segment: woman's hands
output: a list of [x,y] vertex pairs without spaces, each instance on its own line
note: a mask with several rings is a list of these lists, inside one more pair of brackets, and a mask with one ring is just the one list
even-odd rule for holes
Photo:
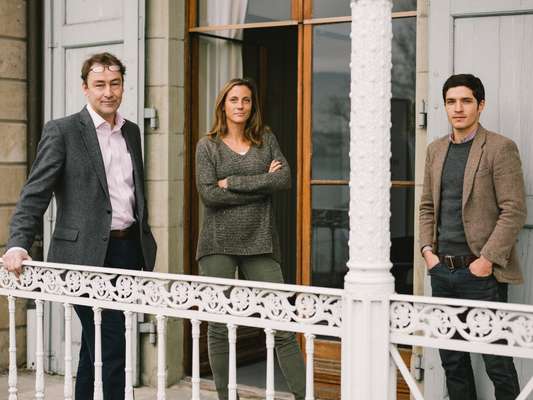
[[[275,172],[282,168],[282,164],[281,162],[277,160],[273,160],[270,165],[269,168],[269,173]],[[225,178],[217,181],[219,182],[217,182],[219,188],[223,189],[227,189],[228,187],[228,182],[227,178]]]
[[222,189],[227,189],[228,187],[228,183],[227,178],[222,179],[217,182],[218,183],[218,187]]
[[282,163],[281,162],[277,160],[273,160],[270,165],[268,173],[274,172],[282,168]]

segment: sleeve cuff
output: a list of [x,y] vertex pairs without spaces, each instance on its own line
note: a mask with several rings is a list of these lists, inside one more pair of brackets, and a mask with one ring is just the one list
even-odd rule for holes
[[17,250],[21,250],[25,252],[26,254],[27,255],[28,255],[28,251],[25,249],[21,247],[13,246],[15,247],[11,247],[4,253],[7,254],[13,251]]
[[433,251],[433,247],[430,245],[426,245],[421,248],[421,255],[423,256],[425,251]]

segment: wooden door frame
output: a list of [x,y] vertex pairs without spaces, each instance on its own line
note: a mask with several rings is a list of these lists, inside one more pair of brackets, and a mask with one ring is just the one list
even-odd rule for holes
[[[193,150],[198,138],[198,38],[194,33],[207,33],[223,29],[254,29],[297,25],[298,32],[297,57],[297,129],[296,203],[296,284],[312,285],[311,257],[312,253],[312,184],[328,184],[328,182],[312,181],[312,143],[313,29],[315,25],[351,22],[351,16],[324,18],[312,18],[312,0],[291,0],[291,20],[263,23],[249,23],[223,26],[197,27],[197,0],[188,0],[187,4],[185,44],[186,62],[185,80],[186,86],[185,144],[186,162],[186,176],[184,189],[187,194],[185,202],[184,235],[185,273],[197,274],[197,266],[193,251],[198,237],[198,198],[194,176]],[[340,342],[316,340],[315,363],[321,359],[332,362],[332,366],[338,361],[340,372]],[[331,374],[315,365],[317,379],[324,383],[331,379]],[[191,352],[190,335],[186,334],[185,346],[188,356],[185,364],[190,372]],[[393,18],[417,17],[417,11],[393,13]],[[414,181],[394,181],[393,186],[414,186]],[[300,345],[304,348],[304,337],[300,335]],[[346,184],[349,182],[338,180],[333,184]]]

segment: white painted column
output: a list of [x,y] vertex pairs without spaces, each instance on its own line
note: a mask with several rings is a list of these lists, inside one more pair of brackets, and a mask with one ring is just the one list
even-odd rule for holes
[[266,375],[266,390],[265,394],[266,396],[266,400],[274,400],[275,393],[274,374],[274,362],[275,332],[273,329],[269,328],[265,329],[266,341],[267,356]]
[[18,391],[17,386],[17,367],[16,344],[16,318],[15,298],[12,296],[8,296],[9,327],[9,365],[8,388],[8,400],[17,400],[17,395]]
[[157,325],[157,348],[158,356],[157,361],[158,365],[157,380],[158,381],[157,388],[157,400],[166,400],[166,332],[166,317],[163,315],[156,315]]
[[130,311],[124,311],[125,323],[125,345],[126,349],[125,360],[125,400],[134,400],[133,381],[132,352],[132,342],[133,338],[132,336],[133,318],[135,314]]
[[64,387],[64,400],[72,400],[73,396],[72,367],[72,305],[68,303],[64,303],[65,319],[65,350],[64,360],[65,364]]
[[383,400],[388,398],[389,388],[389,295],[394,291],[394,280],[390,272],[390,183],[391,71],[392,5],[391,0],[352,0],[351,68],[350,169],[350,227],[348,272],[345,278],[345,293],[343,307],[342,378],[341,388],[343,400]]
[[228,381],[228,394],[229,400],[237,400],[237,390],[236,367],[236,353],[237,331],[237,327],[232,324],[227,324],[228,333],[229,351],[229,366]]
[[192,338],[193,342],[192,351],[192,376],[191,380],[192,386],[192,400],[200,400],[200,353],[199,349],[200,327],[200,320],[191,320],[192,330]]
[[314,343],[315,335],[308,333],[305,334],[306,364],[306,393],[305,400],[314,400]]
[[44,312],[43,307],[43,300],[35,300],[36,308],[36,315],[37,319],[36,328],[36,365],[35,388],[35,400],[44,399],[44,346],[43,323]]
[[94,369],[94,400],[103,400],[103,392],[102,369],[103,364],[102,359],[102,342],[101,337],[102,313],[102,309],[98,307],[93,307],[94,319],[95,348]]

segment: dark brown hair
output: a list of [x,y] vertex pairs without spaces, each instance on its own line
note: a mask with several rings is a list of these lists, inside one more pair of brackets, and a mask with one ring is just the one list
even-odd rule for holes
[[222,136],[226,135],[228,131],[224,106],[228,92],[235,86],[245,86],[251,91],[252,97],[252,107],[250,116],[246,122],[244,137],[255,145],[262,145],[262,136],[265,131],[269,131],[269,128],[263,124],[261,109],[257,89],[254,81],[249,78],[235,78],[227,82],[219,93],[215,103],[214,122],[208,134],[209,138],[213,139],[219,135]]
[[444,102],[446,102],[446,95],[448,90],[455,87],[464,86],[472,90],[472,92],[478,103],[478,107],[481,102],[485,100],[485,90],[481,80],[477,77],[471,74],[457,74],[449,77],[444,84],[442,90],[442,94]]
[[96,64],[107,66],[116,65],[120,67],[120,71],[123,79],[126,72],[126,68],[118,58],[112,54],[107,52],[99,53],[93,55],[84,61],[81,71],[81,78],[86,85],[87,83],[87,78],[91,68]]

